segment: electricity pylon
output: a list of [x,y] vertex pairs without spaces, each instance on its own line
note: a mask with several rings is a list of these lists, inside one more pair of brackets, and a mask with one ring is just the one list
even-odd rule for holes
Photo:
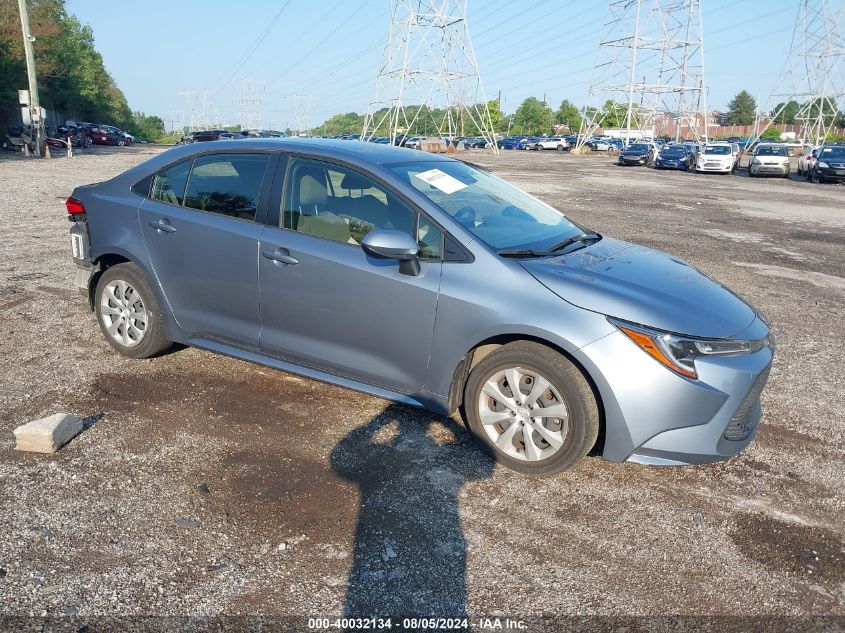
[[261,112],[262,100],[260,94],[263,90],[263,86],[259,86],[253,79],[241,80],[240,114],[239,121],[242,130],[260,130],[262,126]]
[[704,77],[703,39],[700,0],[610,0],[597,54],[582,120],[581,135],[576,146],[579,150],[598,127],[620,127],[625,129],[626,142],[630,141],[633,130],[638,137],[660,118],[669,118],[674,124],[676,138],[685,126],[696,139],[707,138],[707,113]]
[[829,0],[800,0],[789,55],[768,100],[769,110],[758,117],[755,127],[755,139],[759,137],[770,125],[778,119],[792,101],[799,105],[794,121],[801,127],[796,140],[820,145],[832,129],[845,93],[845,4],[837,10]]
[[297,136],[311,136],[310,119],[314,99],[311,95],[297,94],[282,97],[282,99],[291,101],[293,105],[294,115],[294,131]]
[[377,133],[389,134],[392,142],[424,124],[434,133],[450,137],[467,131],[484,137],[493,150],[497,152],[492,123],[467,25],[467,0],[390,0],[390,23],[387,41],[375,80],[361,138],[367,140]]

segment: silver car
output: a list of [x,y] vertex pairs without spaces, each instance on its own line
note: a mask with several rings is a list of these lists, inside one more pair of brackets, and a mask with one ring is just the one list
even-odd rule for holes
[[753,177],[765,175],[773,175],[788,178],[790,169],[790,162],[787,147],[781,144],[760,144],[754,151],[749,166],[749,176]]
[[497,461],[524,473],[546,474],[572,467],[594,448],[608,461],[669,465],[708,463],[737,454],[754,438],[761,416],[760,397],[772,363],[773,347],[766,321],[741,298],[680,259],[581,227],[554,208],[485,171],[453,159],[385,145],[312,139],[257,139],[181,146],[167,151],[107,182],[76,188],[67,204],[78,284],[95,312],[104,338],[117,352],[138,359],[157,355],[177,341],[448,415],[459,408],[472,432]]

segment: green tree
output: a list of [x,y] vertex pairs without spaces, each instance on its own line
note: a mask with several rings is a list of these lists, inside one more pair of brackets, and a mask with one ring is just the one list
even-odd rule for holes
[[493,131],[502,131],[506,125],[505,118],[500,108],[499,100],[489,100],[487,104],[493,129]]
[[778,128],[768,127],[760,136],[761,139],[774,140],[781,140],[781,132]]
[[524,134],[536,134],[550,131],[552,122],[553,114],[552,110],[542,101],[534,97],[529,97],[523,101],[514,114],[513,125]]
[[143,140],[152,141],[157,141],[165,136],[165,127],[164,122],[159,116],[148,116],[141,112],[137,111],[132,113],[130,122],[127,129],[129,133]]
[[338,134],[360,134],[363,128],[364,117],[354,112],[349,112],[342,114],[337,114],[333,116],[316,128],[312,129],[313,134],[319,136],[332,136]]
[[580,129],[582,120],[580,112],[578,108],[568,100],[563,100],[556,114],[556,118],[557,122],[566,125],[572,132],[576,132]]
[[730,125],[749,125],[755,122],[756,115],[756,110],[757,106],[755,100],[747,91],[743,90],[728,103],[727,121]]
[[[82,120],[113,124],[126,130],[132,124],[132,113],[123,94],[105,68],[102,57],[95,47],[92,29],[67,13],[63,0],[29,0],[31,30],[35,39],[35,53],[40,95],[43,107]],[[0,115],[1,123],[8,123],[18,119],[17,90],[27,86],[26,71],[17,3],[0,1]]]
[[785,104],[780,102],[775,108],[773,112],[783,109],[774,122],[780,124],[794,124],[796,115],[800,109],[800,104],[796,101],[793,100]]

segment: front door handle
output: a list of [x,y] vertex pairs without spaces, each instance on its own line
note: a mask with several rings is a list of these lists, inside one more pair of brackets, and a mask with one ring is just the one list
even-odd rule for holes
[[273,261],[274,263],[278,263],[290,265],[294,265],[299,263],[299,260],[290,255],[288,249],[284,248],[279,248],[274,251],[268,249],[262,250],[262,256]]
[[176,228],[172,226],[168,220],[163,218],[157,221],[150,221],[149,226],[161,233],[172,233],[176,232]]

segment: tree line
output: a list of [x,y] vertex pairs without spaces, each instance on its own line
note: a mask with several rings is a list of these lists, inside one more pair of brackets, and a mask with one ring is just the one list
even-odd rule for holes
[[[92,29],[67,12],[64,0],[28,0],[31,33],[35,39],[34,48],[40,100],[42,107],[82,121],[113,125],[147,140],[155,140],[164,134],[164,123],[160,118],[131,110],[123,93],[106,69],[101,55],[96,49]],[[6,127],[19,121],[18,90],[28,88],[26,66],[19,13],[16,2],[5,0],[0,3],[0,124],[5,132]]]
[[[599,109],[589,110],[585,113],[570,100],[563,100],[557,110],[553,110],[542,100],[532,96],[525,99],[511,115],[503,114],[496,99],[487,103],[494,132],[533,135],[548,134],[562,126],[574,133],[580,129],[584,114],[591,119],[596,115],[600,116],[604,128],[624,127],[627,105],[609,100]],[[406,133],[410,135],[431,135],[447,128],[442,123],[447,119],[447,110],[418,106],[406,108],[407,118],[414,121]],[[758,114],[756,101],[746,90],[742,90],[729,102],[725,120],[729,125],[750,125],[754,123]],[[314,135],[327,136],[345,133],[360,133],[363,128],[365,116],[354,112],[335,115],[313,130]],[[779,124],[794,124],[801,105],[795,101],[776,105],[774,112],[780,111],[774,123]],[[833,122],[835,127],[845,127],[845,113],[831,108],[829,102],[822,110],[828,123]],[[474,136],[479,134],[477,127],[465,121],[463,126],[452,126],[456,134]],[[382,124],[375,131],[376,136],[389,134],[388,124]],[[386,108],[375,113],[373,119],[377,122],[385,118]],[[821,104],[810,103],[810,112],[822,108]],[[774,129],[770,134],[779,136],[780,132]]]

